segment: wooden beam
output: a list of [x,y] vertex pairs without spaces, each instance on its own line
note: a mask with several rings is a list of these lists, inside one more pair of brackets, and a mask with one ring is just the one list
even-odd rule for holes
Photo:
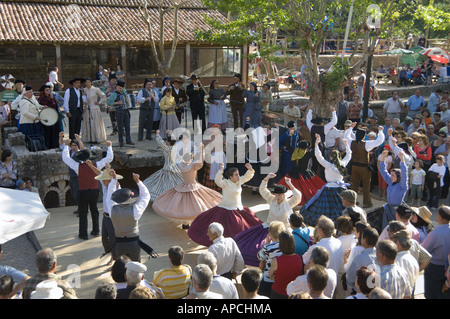
[[190,51],[190,44],[188,43],[186,43],[185,50],[185,72],[186,76],[190,76],[191,71],[190,60],[191,60],[190,57],[191,52]]

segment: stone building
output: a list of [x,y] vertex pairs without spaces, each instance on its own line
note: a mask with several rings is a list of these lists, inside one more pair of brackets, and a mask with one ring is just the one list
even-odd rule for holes
[[[157,66],[150,45],[148,27],[141,16],[140,7],[144,0],[0,0],[0,13],[2,20],[0,31],[0,69],[3,74],[13,74],[16,79],[23,79],[37,89],[45,82],[50,71],[55,67],[59,67],[59,80],[68,87],[68,83],[72,78],[81,76],[95,79],[99,65],[114,71],[119,64],[125,74],[127,87],[144,83],[144,79],[150,77],[160,79],[167,75],[188,75],[195,74],[202,77],[205,86],[214,78],[223,78],[222,83],[229,82],[235,73],[246,74],[247,63],[245,59],[247,48],[221,46],[198,41],[195,36],[195,30],[208,30],[210,26],[205,22],[204,15],[219,21],[227,19],[221,12],[207,9],[200,0],[191,0],[185,1],[179,12],[178,35],[178,44],[173,64],[167,74],[158,74]],[[174,36],[174,21],[173,12],[169,11],[165,16],[165,28],[164,37],[167,55]],[[159,25],[158,0],[151,0],[150,13],[154,22],[152,30],[157,44],[159,40]],[[171,1],[164,0],[163,3],[166,7]]]

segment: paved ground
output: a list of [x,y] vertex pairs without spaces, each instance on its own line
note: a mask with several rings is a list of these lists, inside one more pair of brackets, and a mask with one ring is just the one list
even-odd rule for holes
[[[57,273],[70,281],[75,288],[78,296],[84,299],[90,299],[94,298],[95,289],[101,282],[112,281],[106,265],[110,257],[99,258],[103,251],[100,237],[90,239],[86,241],[78,239],[78,219],[73,213],[76,207],[62,207],[49,210],[51,215],[44,228],[36,231],[37,244],[43,247],[50,247],[55,250],[58,256],[58,262]],[[148,266],[146,277],[151,280],[155,271],[169,266],[167,251],[172,245],[180,245],[186,253],[184,262],[195,267],[197,255],[206,247],[200,246],[190,240],[185,231],[178,225],[171,222],[155,213],[149,205],[140,222],[141,238],[158,252],[160,257],[156,259],[146,259],[147,255],[143,255],[142,262]],[[4,254],[2,260],[2,264],[10,265],[31,275],[35,275],[34,255],[39,246],[34,245],[27,236],[23,235],[3,245]],[[250,189],[244,189],[243,196],[243,204],[251,208],[262,221],[266,220],[268,207],[259,195],[252,195]],[[137,141],[137,125],[138,111],[134,109],[131,113],[132,119],[132,139],[137,143],[135,148],[125,147],[120,150],[132,153],[157,148],[155,141]],[[416,287],[416,298],[422,298],[423,286],[422,277],[420,277]],[[111,131],[109,117],[104,113],[104,120],[108,135]],[[117,136],[112,136],[114,150],[118,148]],[[376,208],[384,203],[374,197],[373,201]],[[435,212],[432,217],[433,222],[436,223]],[[101,213],[102,204],[98,204]]]

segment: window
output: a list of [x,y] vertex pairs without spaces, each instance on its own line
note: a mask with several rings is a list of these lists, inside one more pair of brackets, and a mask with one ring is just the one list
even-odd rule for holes
[[56,60],[56,56],[55,47],[51,45],[31,46],[23,46],[15,44],[13,45],[4,45],[0,46],[0,70],[2,70],[1,76],[8,73],[13,75],[17,79],[23,79],[29,83],[34,82],[44,82],[47,78],[49,70],[55,66]]
[[241,72],[241,49],[237,49],[224,47],[222,48],[195,48],[191,49],[191,74],[193,74],[205,77],[226,76],[230,76]]
[[[159,74],[158,67],[156,61],[153,57],[152,49],[149,47],[130,47],[127,51],[127,68],[129,76],[146,78],[144,77],[153,77],[169,75],[183,75],[185,72],[185,49],[178,47],[176,50],[175,55],[170,68],[167,74],[163,75]],[[170,49],[166,49],[165,52],[166,59],[168,59],[171,51]]]

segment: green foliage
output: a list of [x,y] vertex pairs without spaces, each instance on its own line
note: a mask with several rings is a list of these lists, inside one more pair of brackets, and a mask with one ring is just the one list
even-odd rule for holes
[[341,58],[335,58],[332,65],[331,71],[324,73],[320,75],[320,80],[324,87],[327,91],[334,92],[341,89],[341,84],[346,80],[349,73],[350,68],[349,63],[347,59],[342,60]]

